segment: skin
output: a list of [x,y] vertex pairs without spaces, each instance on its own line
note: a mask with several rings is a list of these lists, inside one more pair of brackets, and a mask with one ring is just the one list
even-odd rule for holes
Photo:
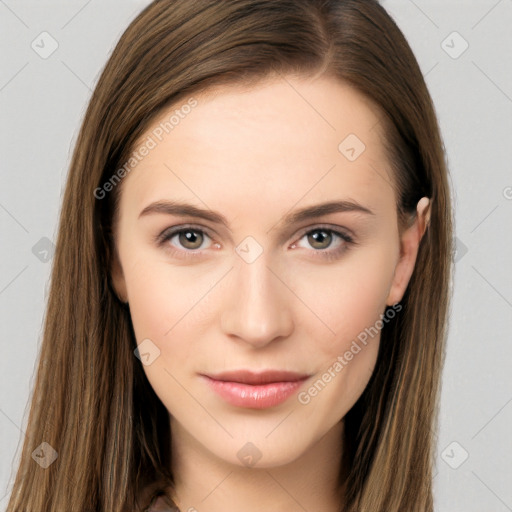
[[[231,406],[211,390],[197,374],[237,369],[280,369],[310,374],[300,391],[309,389],[365,329],[376,324],[387,307],[401,300],[413,270],[420,241],[428,221],[428,198],[419,201],[416,222],[400,234],[391,172],[385,157],[377,109],[353,88],[333,78],[273,78],[248,88],[233,85],[195,96],[199,104],[123,179],[116,239],[117,258],[111,274],[118,297],[129,304],[137,344],[148,338],[161,354],[143,369],[155,392],[170,413],[176,494],[181,510],[236,511],[339,511],[338,471],[347,474],[342,462],[343,418],[363,392],[374,369],[380,341],[380,330],[308,404],[299,403],[296,394],[280,405],[261,410]],[[354,211],[331,213],[281,229],[279,222],[291,211],[331,200],[352,200],[374,211],[374,216]],[[138,216],[152,202],[174,199],[219,212],[227,218],[229,228],[199,218],[157,213]],[[367,148],[352,162],[337,149],[348,134],[356,134]],[[160,245],[154,239],[168,228],[193,224],[193,243],[178,234]],[[263,252],[250,264],[234,249],[250,235]],[[250,441],[262,457],[251,467],[236,455]],[[311,235],[327,228],[352,235],[357,244],[353,246],[329,231],[317,243]],[[139,140],[143,140],[180,105],[164,111]],[[346,249],[329,260],[324,255],[341,247]]]

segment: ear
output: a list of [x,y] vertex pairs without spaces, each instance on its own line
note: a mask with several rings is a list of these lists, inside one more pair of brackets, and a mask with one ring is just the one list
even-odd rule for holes
[[417,205],[417,212],[414,223],[411,226],[404,230],[400,238],[400,257],[395,269],[394,276],[386,302],[388,306],[398,303],[402,299],[414,269],[420,242],[430,222],[430,200],[426,197],[422,197]]
[[123,272],[121,264],[116,250],[115,249],[112,259],[110,272],[112,284],[115,292],[117,296],[120,301],[126,304],[128,303],[128,298],[127,294],[126,283]]

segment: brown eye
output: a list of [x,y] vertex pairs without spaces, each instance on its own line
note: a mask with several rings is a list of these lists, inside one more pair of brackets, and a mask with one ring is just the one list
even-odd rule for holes
[[173,255],[187,257],[189,256],[194,257],[200,255],[203,249],[208,249],[208,242],[211,238],[204,230],[190,226],[181,226],[178,228],[176,227],[167,229],[156,238],[159,245],[172,251]]
[[186,229],[174,234],[178,234],[178,240],[182,247],[192,250],[197,249],[201,246],[204,240],[204,237],[202,232],[190,229]]
[[333,237],[332,236],[332,232],[325,230],[318,229],[314,231],[311,231],[308,235],[308,241],[313,248],[318,249],[326,249],[331,245]]
[[319,226],[314,229],[303,232],[300,238],[301,242],[295,243],[291,246],[294,248],[308,249],[310,254],[315,258],[322,258],[326,261],[337,261],[350,247],[358,245],[354,238],[345,232],[332,229],[326,226]]

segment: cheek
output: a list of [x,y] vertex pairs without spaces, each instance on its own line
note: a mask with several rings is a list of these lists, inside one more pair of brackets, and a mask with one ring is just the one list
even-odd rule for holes
[[[310,321],[305,327],[310,330],[308,338],[316,341],[307,347],[304,356],[305,360],[317,361],[317,373],[310,387],[299,396],[299,402],[309,407],[312,416],[328,418],[327,422],[333,424],[345,415],[361,396],[373,373],[379,350],[381,330],[386,325],[385,318],[386,301],[393,273],[392,258],[387,260],[381,252],[381,258],[358,258],[358,265],[339,266],[337,270],[325,277],[325,284],[331,283],[326,293],[313,293],[311,289],[307,299],[310,304],[314,304],[319,315],[328,327],[319,331],[319,322]],[[321,285],[324,281],[320,279],[315,279],[316,285]],[[317,292],[321,290],[319,286],[315,288]]]
[[314,351],[322,353],[327,359],[332,359],[349,349],[352,341],[356,339],[363,339],[368,330],[378,322],[386,307],[386,303],[393,277],[394,265],[394,253],[384,245],[378,249],[355,252],[339,264],[316,268],[313,274],[295,279],[296,285],[294,290],[311,312],[303,316],[303,326],[309,333],[309,339],[315,339]]
[[172,288],[159,273],[157,266],[134,265],[125,269],[125,276],[129,301],[130,312],[136,338],[139,344],[142,339],[149,338],[159,346],[161,341],[172,326],[166,314],[168,310],[178,306],[179,298],[176,293],[171,294]]
[[314,279],[304,280],[299,292],[304,300],[323,322],[309,314],[301,327],[307,332],[307,339],[315,341],[304,349],[304,359],[318,362],[316,379],[300,398],[300,403],[307,405],[323,417],[329,417],[332,422],[344,416],[359,398],[366,387],[374,370],[379,350],[381,330],[386,323],[382,321],[386,308],[386,301],[393,276],[395,254],[392,248],[384,243],[377,249],[361,251],[341,263],[317,272]]
[[150,363],[143,365],[143,369],[152,388],[169,410],[180,410],[180,408],[190,407],[190,398],[181,385],[183,374],[190,365],[190,361],[194,361],[201,357],[197,345],[193,343],[197,330],[191,330],[190,320],[193,316],[194,306],[201,297],[197,286],[188,286],[179,280],[180,272],[170,272],[169,266],[154,261],[150,264],[127,265],[125,275],[129,300],[130,313],[137,344],[149,338],[153,358]]
[[154,259],[148,264],[149,258],[138,257],[135,263],[126,265],[125,273],[131,318],[137,342],[137,344],[148,337],[159,349],[167,366],[176,367],[177,362],[191,357],[200,347],[193,341],[200,338],[209,317],[208,312],[214,305],[217,290],[212,289],[220,277],[213,276],[208,272],[199,273],[186,268],[174,268],[167,263]]

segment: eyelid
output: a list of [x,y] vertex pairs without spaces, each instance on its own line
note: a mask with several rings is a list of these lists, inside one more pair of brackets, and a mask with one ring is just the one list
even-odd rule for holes
[[[347,235],[352,238],[356,238],[353,231],[345,227],[324,223],[320,223],[316,222],[304,227],[298,231],[301,237],[307,233],[316,229],[325,229]],[[214,238],[209,228],[204,226],[191,223],[186,223],[168,227],[155,237],[157,240],[162,238],[170,233],[177,233],[187,228],[206,233],[210,238]],[[286,238],[288,238],[287,234]]]
[[302,238],[306,234],[313,231],[324,229],[340,235],[343,235],[354,240],[356,235],[350,229],[336,225],[333,225],[325,223],[316,223],[303,228],[298,232],[300,233],[299,237]]
[[[323,229],[330,232],[342,240],[342,248],[320,250],[310,249],[313,253],[317,253],[315,257],[323,257],[326,259],[333,258],[345,251],[351,246],[358,244],[353,233],[350,229],[335,225],[316,223],[300,229],[298,234],[294,236],[294,240],[290,245],[294,245],[310,232],[319,231]],[[176,235],[188,229],[194,231],[205,234],[209,238],[216,244],[215,240],[209,229],[204,226],[187,223],[168,227],[155,237],[155,241],[160,245],[163,245]],[[179,257],[186,258],[201,256],[207,249],[201,250],[193,250],[179,249],[173,246],[169,250],[173,253],[180,253]]]
[[[181,224],[172,226],[165,229],[154,238],[157,243],[163,243],[179,233],[188,229],[192,231],[196,231],[207,235],[210,239],[214,240],[214,237],[208,228],[199,225],[189,224]],[[202,251],[192,251],[197,253]]]

